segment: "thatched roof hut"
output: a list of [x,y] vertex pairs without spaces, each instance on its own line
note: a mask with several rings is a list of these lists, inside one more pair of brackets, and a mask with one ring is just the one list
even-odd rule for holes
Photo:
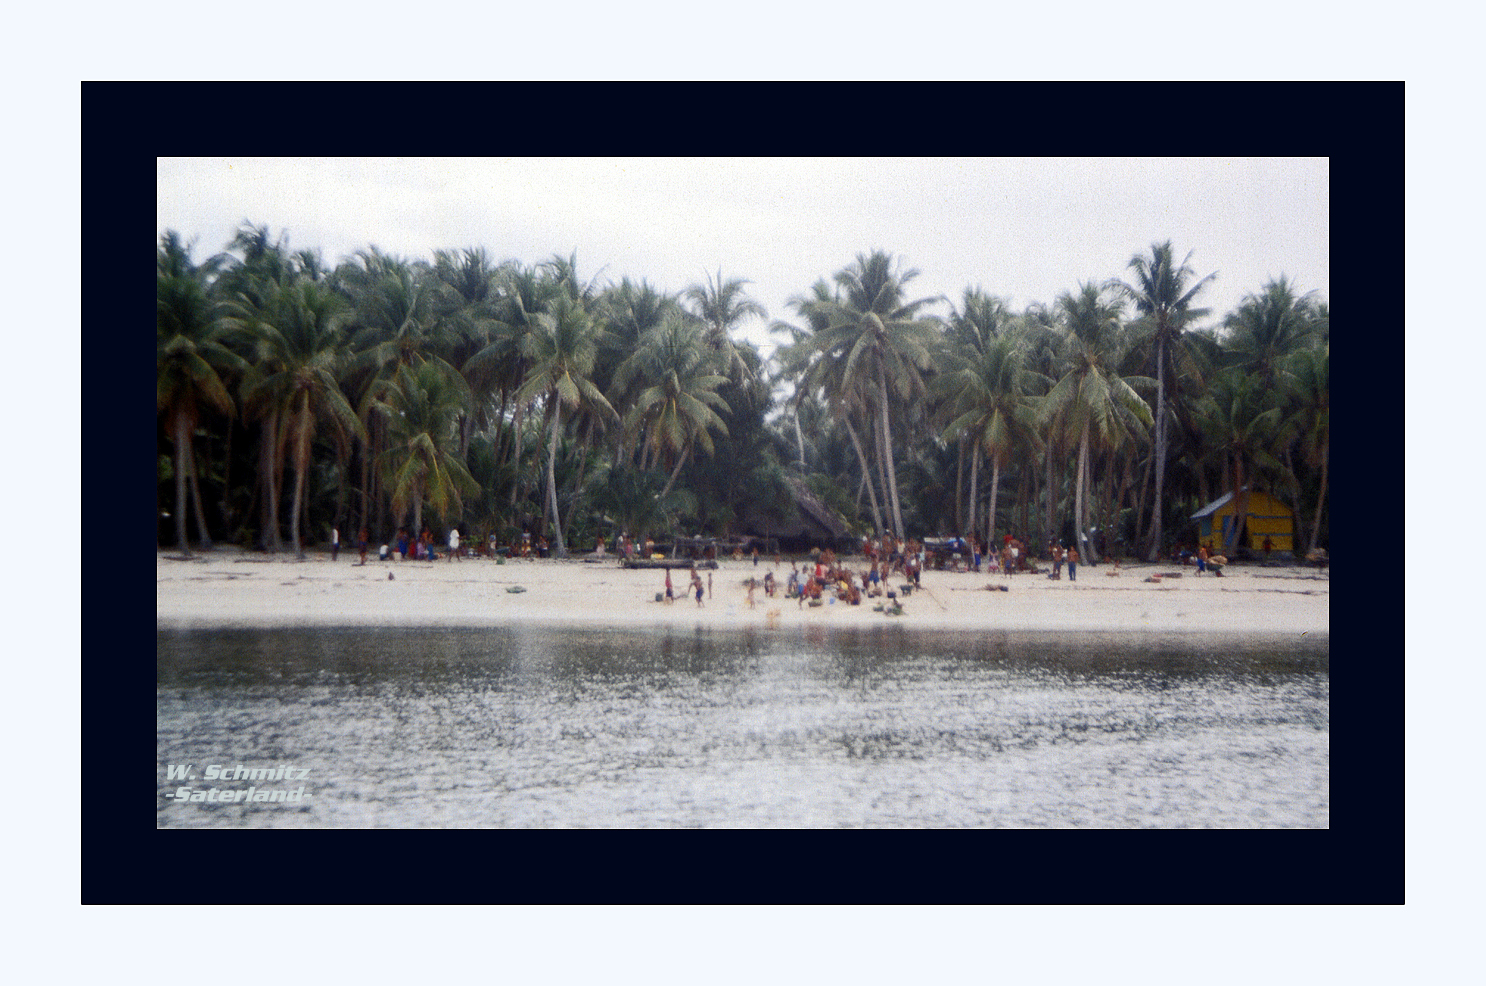
[[792,475],[785,477],[794,509],[783,511],[765,504],[752,504],[735,526],[744,535],[778,540],[783,550],[805,550],[811,547],[834,547],[840,549],[854,544],[856,539],[845,520],[813,493],[801,478]]

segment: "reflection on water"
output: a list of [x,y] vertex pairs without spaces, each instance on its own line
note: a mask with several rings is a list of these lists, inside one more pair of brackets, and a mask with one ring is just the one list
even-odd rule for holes
[[[160,826],[343,827],[397,826],[615,827],[1328,826],[1329,666],[1326,637],[1205,648],[1191,637],[930,633],[887,625],[867,630],[577,630],[553,626],[449,629],[159,630],[156,640]],[[192,790],[207,791],[206,766],[306,769],[302,803],[179,803],[164,796],[186,782],[166,779],[166,764],[193,764]],[[247,789],[252,782],[232,779],[224,789]]]

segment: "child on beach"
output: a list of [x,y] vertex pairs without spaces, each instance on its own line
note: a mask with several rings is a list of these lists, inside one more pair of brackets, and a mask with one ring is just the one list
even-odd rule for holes
[[674,602],[674,590],[669,567],[665,571],[665,600],[668,605]]

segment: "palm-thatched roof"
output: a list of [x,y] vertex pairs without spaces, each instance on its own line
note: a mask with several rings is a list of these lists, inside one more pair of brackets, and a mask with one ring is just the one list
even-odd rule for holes
[[846,522],[811,491],[802,478],[792,475],[785,478],[794,509],[791,516],[782,516],[779,510],[770,510],[766,504],[753,504],[741,519],[738,528],[744,534],[760,537],[817,542],[821,544],[832,544],[855,537]]

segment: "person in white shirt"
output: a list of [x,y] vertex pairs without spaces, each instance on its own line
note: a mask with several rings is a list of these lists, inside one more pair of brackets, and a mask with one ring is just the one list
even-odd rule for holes
[[448,539],[449,553],[449,557],[450,561],[457,557],[459,549],[459,533],[457,528],[451,528]]

